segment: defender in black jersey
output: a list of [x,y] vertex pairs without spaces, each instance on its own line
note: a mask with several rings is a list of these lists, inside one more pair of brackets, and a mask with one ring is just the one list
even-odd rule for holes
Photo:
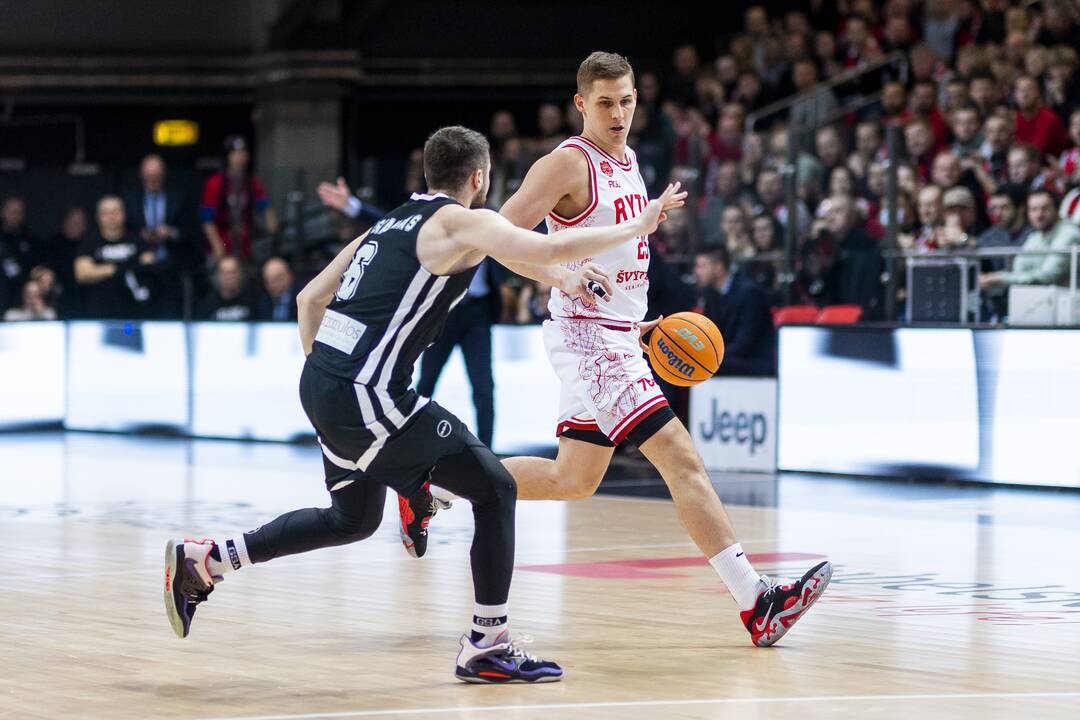
[[[499,461],[454,415],[410,389],[415,362],[438,334],[451,308],[462,299],[480,261],[489,254],[521,273],[586,256],[653,231],[667,209],[682,205],[684,195],[673,185],[634,220],[614,227],[563,231],[551,238],[516,228],[496,213],[481,209],[489,183],[489,148],[482,134],[454,126],[434,133],[425,144],[424,161],[429,194],[417,194],[348,246],[298,296],[299,331],[308,358],[300,380],[300,400],[319,437],[331,507],[295,510],[237,538],[169,541],[166,551],[165,605],[176,635],[187,637],[195,610],[225,573],[281,556],[362,540],[374,533],[381,521],[387,486],[404,498],[425,494],[430,481],[472,502],[475,524],[471,555],[475,602],[472,633],[462,637],[455,676],[470,683],[547,682],[562,678],[560,666],[522,653],[509,639],[506,607],[513,568],[516,486]],[[562,289],[580,295],[591,282],[611,287],[599,267],[590,264],[561,276]]]

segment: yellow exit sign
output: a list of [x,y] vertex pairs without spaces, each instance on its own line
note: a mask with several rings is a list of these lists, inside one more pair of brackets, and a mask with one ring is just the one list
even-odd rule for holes
[[185,146],[195,144],[199,138],[199,128],[198,123],[189,120],[172,119],[155,122],[153,128],[154,143],[159,146]]

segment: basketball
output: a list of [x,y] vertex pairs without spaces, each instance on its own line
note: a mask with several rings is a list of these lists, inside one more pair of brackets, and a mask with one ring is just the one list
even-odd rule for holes
[[649,339],[650,363],[655,373],[669,383],[679,386],[692,386],[704,381],[717,372],[724,355],[724,343],[722,335],[714,323],[703,315],[692,312],[680,312],[664,318],[652,332]]

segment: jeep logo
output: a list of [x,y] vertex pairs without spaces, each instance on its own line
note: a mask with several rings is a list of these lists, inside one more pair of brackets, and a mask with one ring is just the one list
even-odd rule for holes
[[758,447],[766,440],[768,430],[765,416],[760,413],[733,412],[726,410],[718,413],[718,400],[712,399],[710,417],[705,418],[700,424],[701,435],[707,441],[711,441],[715,437],[723,444],[734,442],[741,445],[749,443],[749,451],[752,456]]
[[663,337],[659,337],[657,341],[657,346],[660,351],[666,358],[666,362],[669,367],[676,372],[688,378],[692,378],[695,370],[694,366],[690,363],[683,361],[664,341]]

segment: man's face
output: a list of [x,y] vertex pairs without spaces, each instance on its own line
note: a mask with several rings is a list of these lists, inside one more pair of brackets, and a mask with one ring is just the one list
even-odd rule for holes
[[158,156],[149,156],[143,160],[140,171],[140,175],[144,188],[148,192],[160,192],[164,185],[165,177],[165,167],[163,161]]
[[935,90],[933,85],[929,83],[918,83],[913,89],[911,97],[911,106],[913,111],[918,114],[923,115],[929,113],[933,108],[935,104]]
[[123,206],[119,200],[114,198],[109,198],[99,202],[97,209],[97,218],[101,235],[112,236],[122,234],[125,217]]
[[225,297],[230,299],[239,294],[242,288],[243,277],[239,261],[231,257],[226,257],[219,261],[216,275],[220,293]]
[[293,278],[288,266],[285,262],[279,259],[271,259],[263,266],[263,282],[267,292],[272,298],[276,298],[280,296],[290,289]]
[[561,112],[557,106],[549,103],[541,106],[538,115],[538,124],[540,132],[542,136],[551,136],[556,134],[560,131],[562,122],[562,116]]
[[741,209],[736,207],[727,207],[723,212],[721,220],[721,229],[726,237],[735,237],[743,234],[745,230],[745,224],[743,215]]
[[926,126],[920,123],[910,125],[905,128],[905,143],[911,154],[915,157],[921,157],[930,151],[932,143],[932,137],[930,132]]
[[31,272],[31,279],[38,285],[40,292],[45,295],[50,293],[55,289],[56,277],[52,269],[40,265]]
[[10,198],[4,202],[0,215],[2,215],[2,222],[4,229],[11,231],[16,231],[20,229],[25,222],[26,209],[24,201],[20,198]]
[[610,142],[624,143],[631,127],[636,106],[637,93],[632,84],[630,74],[617,79],[603,79],[595,80],[584,96],[575,95],[575,103],[584,118],[584,125],[587,132]]
[[905,46],[909,44],[912,36],[910,23],[906,17],[902,16],[891,16],[886,22],[884,33],[885,38],[888,43],[895,46]]
[[516,135],[516,127],[512,114],[506,111],[498,111],[492,116],[491,127],[491,137],[497,140],[504,140]]
[[754,219],[752,226],[752,237],[754,245],[758,251],[765,252],[774,249],[777,239],[775,236],[774,226],[770,217],[762,216]]
[[831,129],[824,129],[817,134],[816,139],[816,148],[818,156],[827,166],[832,166],[838,164],[842,159],[843,150],[841,142],[837,132]]
[[952,81],[947,84],[946,89],[946,106],[951,109],[959,107],[966,103],[969,99],[967,83],[962,81]]
[[1074,145],[1080,146],[1080,110],[1074,110],[1069,119],[1068,134]]
[[716,273],[715,264],[712,259],[705,255],[698,255],[695,259],[694,269],[695,283],[698,288],[703,288],[710,287],[714,282]]
[[1056,220],[1056,208],[1048,195],[1044,193],[1038,193],[1029,197],[1027,205],[1028,213],[1028,220],[1030,225],[1039,231],[1045,231],[1051,228],[1054,224]]
[[772,207],[778,204],[781,200],[783,196],[782,180],[780,174],[774,171],[764,171],[759,175],[756,187],[760,200],[767,206]]
[[692,45],[685,45],[676,49],[673,59],[673,63],[678,73],[685,76],[693,74],[696,70],[699,62],[697,51]]
[[972,80],[970,86],[969,92],[971,100],[983,108],[987,108],[996,101],[994,84],[989,78],[981,77]]
[[866,181],[868,189],[873,193],[879,197],[885,195],[885,187],[886,175],[885,166],[879,162],[875,162],[868,167]]
[[917,200],[917,210],[920,222],[924,225],[930,226],[937,224],[941,218],[943,210],[942,205],[942,195],[940,189],[934,186],[928,186],[919,193]]
[[963,109],[954,111],[952,119],[952,130],[957,141],[962,143],[967,144],[974,140],[977,135],[979,126],[977,114],[973,110],[967,109]]
[[1022,77],[1015,82],[1014,90],[1014,94],[1017,105],[1021,111],[1028,112],[1036,109],[1039,98],[1039,93],[1037,84],[1032,78],[1026,77]]
[[35,281],[30,281],[25,284],[22,294],[23,307],[37,309],[43,304],[42,299],[42,292],[40,286]]
[[794,66],[793,73],[793,83],[798,90],[804,90],[816,84],[817,80],[817,72],[815,66],[809,62],[799,62]]
[[764,35],[768,30],[767,16],[764,8],[760,6],[751,6],[745,13],[744,17],[745,29],[747,33],[757,36]]
[[1004,151],[1011,143],[1011,129],[1007,121],[1003,118],[994,116],[989,118],[986,122],[985,127],[985,137],[991,148],[994,153],[998,153]]
[[86,233],[88,222],[85,212],[80,209],[68,213],[65,217],[62,229],[64,236],[70,240],[76,240],[81,238]]
[[945,210],[945,223],[954,223],[969,233],[973,227],[975,220],[975,210],[973,206],[967,205],[960,205],[950,207]]
[[656,75],[652,73],[643,73],[640,79],[640,90],[642,98],[649,103],[656,102],[659,97],[660,89],[659,81]]
[[877,152],[880,147],[880,137],[875,125],[867,123],[861,123],[856,128],[856,148],[859,154],[867,157],[871,157]]
[[1009,152],[1007,159],[1007,169],[1009,181],[1018,184],[1025,184],[1033,180],[1037,174],[1037,165],[1031,162],[1027,153],[1021,148],[1015,148]]
[[907,101],[905,88],[899,83],[889,83],[884,86],[881,101],[883,107],[887,114],[893,115],[902,112],[905,106]]
[[1006,195],[999,195],[991,197],[988,203],[988,214],[991,221],[994,225],[999,226],[1009,227],[1013,224],[1016,214],[1016,209],[1010,197]]
[[961,172],[960,162],[957,156],[952,153],[947,152],[938,154],[933,163],[931,175],[933,182],[941,188],[946,189],[953,187],[958,183]]
[[739,185],[739,178],[738,165],[733,162],[725,162],[719,166],[716,181],[718,194],[725,197],[731,197],[738,191]]

